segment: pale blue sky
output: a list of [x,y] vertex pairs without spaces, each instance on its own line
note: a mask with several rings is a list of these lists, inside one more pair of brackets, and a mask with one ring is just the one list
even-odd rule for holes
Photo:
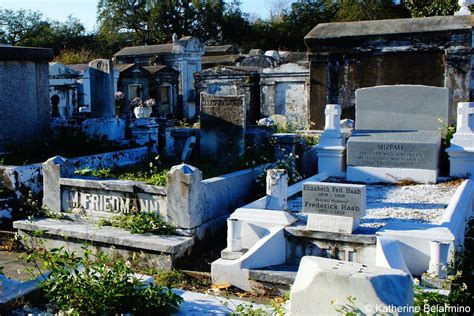
[[[88,30],[92,30],[96,23],[96,9],[98,0],[0,0],[0,7],[11,9],[29,9],[42,12],[47,17],[54,20],[65,21],[68,15],[73,15],[81,20]],[[242,0],[241,8],[245,12],[265,18],[268,17],[268,0]]]

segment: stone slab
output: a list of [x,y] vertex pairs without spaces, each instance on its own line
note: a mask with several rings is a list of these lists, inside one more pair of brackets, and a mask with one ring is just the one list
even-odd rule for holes
[[103,190],[118,191],[131,193],[139,191],[140,192],[154,194],[165,195],[166,197],[167,192],[166,188],[158,186],[150,185],[138,181],[128,180],[95,180],[80,178],[60,178],[59,183],[64,186],[76,187]]
[[441,119],[445,125],[448,121],[448,117],[450,100],[449,95],[449,90],[445,88],[417,85],[397,85],[393,86],[377,86],[375,87],[356,89],[356,115],[355,130],[425,130],[438,131],[442,126],[439,121]]
[[38,287],[38,282],[35,280],[25,281],[21,281],[10,279],[3,275],[0,275],[0,313],[7,311],[2,309],[10,307],[9,305],[14,305],[15,301],[22,298],[36,290]]
[[420,169],[398,168],[363,167],[359,166],[347,166],[346,176],[347,180],[352,182],[373,183],[398,183],[403,180],[406,180],[417,183],[436,183],[438,176],[438,170]]
[[[301,261],[297,275],[290,294],[291,305],[289,311],[291,315],[312,315],[316,313],[320,315],[337,315],[336,308],[350,305],[350,312],[354,310],[361,314],[382,314],[383,312],[377,312],[377,307],[392,307],[408,308],[413,306],[413,281],[411,275],[400,270],[371,266],[355,263],[318,257],[305,256]],[[348,296],[356,299],[353,304],[348,301]],[[412,314],[408,311],[399,313],[399,315],[408,315]]]
[[6,60],[13,61],[11,60],[22,61],[26,61],[47,62],[51,61],[53,57],[53,50],[49,48],[38,48],[15,46],[0,46],[0,60]]
[[370,131],[365,130],[354,132],[347,142],[347,166],[359,166],[393,168],[424,169],[434,170],[438,169],[439,154],[441,138],[439,131]]
[[285,234],[288,236],[307,238],[318,240],[329,240],[339,242],[343,242],[353,244],[376,245],[376,236],[374,235],[357,234],[357,230],[354,234],[335,233],[312,231],[307,230],[306,225],[299,225],[295,226],[285,227]]
[[243,154],[245,149],[245,122],[246,112],[244,95],[232,96],[216,96],[201,92],[201,110],[200,114],[201,120],[201,137],[200,146],[201,154],[217,161],[224,159],[234,159]]
[[[237,306],[244,304],[249,304],[252,302],[236,299],[231,299],[215,295],[211,295],[176,289],[172,291],[183,298],[183,302],[180,304],[179,311],[173,314],[176,316],[186,316],[193,315],[197,316],[202,315],[226,315],[234,313],[239,314],[236,310]],[[270,306],[252,303],[254,309],[261,309],[265,311],[264,314],[272,314],[273,310]]]
[[303,212],[306,213],[341,216],[357,218],[364,216],[366,207],[366,186],[362,185],[335,183],[322,182],[304,182],[302,194]]
[[293,285],[298,269],[298,265],[294,265],[284,264],[286,265],[281,265],[266,267],[258,269],[249,269],[249,278],[256,281],[266,282],[287,285]]
[[89,138],[99,140],[120,141],[125,139],[125,134],[126,124],[124,120],[117,118],[91,118],[86,120],[82,124],[82,130]]
[[366,21],[335,23],[323,23],[319,24],[305,36],[305,40],[316,39],[329,39],[353,37],[366,36],[376,36],[392,34],[404,34],[417,33],[438,32],[460,30],[471,30],[472,26],[472,18],[465,16],[438,16],[436,17],[415,18],[407,19],[394,19],[388,20]]
[[315,231],[330,232],[351,234],[359,225],[359,220],[355,218],[346,216],[327,215],[319,214],[309,214],[308,216],[307,229],[310,230]]
[[24,231],[31,232],[40,230],[49,235],[59,236],[63,238],[73,238],[86,241],[96,242],[125,247],[149,251],[160,252],[171,254],[181,254],[192,246],[194,242],[193,238],[173,235],[132,234],[126,230],[109,226],[104,226],[100,227],[92,224],[65,220],[45,219],[40,219],[32,221],[26,220],[13,222],[14,228]]
[[233,260],[237,259],[241,257],[246,253],[248,249],[242,249],[239,251],[231,251],[227,248],[221,251],[221,258],[225,260]]

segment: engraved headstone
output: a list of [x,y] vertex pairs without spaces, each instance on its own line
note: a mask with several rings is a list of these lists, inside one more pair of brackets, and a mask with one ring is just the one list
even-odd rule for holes
[[105,59],[97,59],[90,62],[89,65],[91,92],[90,90],[91,98],[91,114],[93,118],[114,118],[115,116],[114,75],[113,64],[111,60]]
[[441,143],[440,121],[446,123],[448,119],[449,102],[449,90],[445,88],[414,85],[399,85],[395,86],[382,86],[360,89],[356,90],[356,112],[355,129],[347,143],[347,179],[351,181],[366,182],[397,182],[403,180],[410,180],[415,182],[430,183],[436,182],[438,174],[438,160]]
[[201,156],[209,158],[215,161],[226,162],[234,160],[245,153],[245,104],[244,95],[232,96],[216,96],[201,92],[201,135],[200,150]]
[[86,189],[79,190],[73,187],[65,187],[61,190],[62,198],[61,210],[68,211],[80,208],[84,214],[103,216],[109,216],[116,213],[125,214],[130,214],[136,212],[159,213],[163,208],[163,200],[162,196],[145,193],[127,194],[123,192],[102,190]]
[[317,231],[344,233],[351,233],[358,227],[359,219],[365,215],[366,205],[366,185],[361,185],[319,182],[307,182],[303,184],[303,212],[308,214],[308,220],[307,229]]

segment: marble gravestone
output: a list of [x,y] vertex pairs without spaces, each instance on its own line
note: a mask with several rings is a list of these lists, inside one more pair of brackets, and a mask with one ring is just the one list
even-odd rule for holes
[[449,90],[445,88],[416,85],[398,85],[394,86],[380,86],[356,90],[356,118],[355,129],[347,143],[347,179],[351,181],[368,183],[375,182],[398,182],[404,180],[425,183],[435,183],[438,175],[438,162],[441,143],[441,129],[448,120],[449,101]]
[[245,153],[245,112],[246,114],[244,95],[230,96],[217,96],[201,92],[201,130],[200,153],[202,157],[206,157],[216,162],[229,162],[234,160]]
[[113,75],[113,64],[111,60],[105,59],[97,59],[89,62],[90,82],[92,88],[91,91],[91,116],[97,118],[114,118],[115,116],[114,80]]
[[112,141],[120,141],[125,139],[125,121],[115,117],[115,101],[114,92],[115,92],[113,64],[111,60],[105,59],[97,59],[90,62],[89,66],[91,90],[91,114],[92,118],[84,121],[82,125],[82,130],[89,138],[94,139]]
[[341,233],[352,233],[359,225],[359,219],[365,215],[366,205],[366,186],[362,185],[335,183],[316,182],[305,182],[303,186],[302,196],[303,212],[308,214],[307,230]]

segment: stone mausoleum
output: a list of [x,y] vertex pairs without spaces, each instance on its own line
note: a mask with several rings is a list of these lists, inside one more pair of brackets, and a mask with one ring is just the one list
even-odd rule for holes
[[[167,44],[127,47],[121,50],[114,55],[114,61],[116,69],[122,69],[122,74],[119,80],[119,85],[129,100],[135,96],[145,97],[149,96],[158,100],[162,105],[166,102],[172,102],[167,108],[173,110],[172,114],[176,117],[193,117],[196,112],[195,105],[196,95],[193,84],[193,73],[197,72],[201,70],[201,60],[204,53],[204,44],[197,38],[188,36],[180,38],[174,35],[172,43]],[[176,82],[172,69],[179,73],[179,84],[177,93],[173,92]],[[133,67],[131,75],[127,70]]]
[[450,123],[454,122],[457,102],[470,101],[471,87],[471,66],[472,32],[473,21],[471,16],[439,16],[437,17],[319,24],[305,36],[305,42],[308,48],[308,55],[310,66],[310,116],[315,128],[320,130],[324,125],[324,109],[327,103],[341,104],[342,110],[342,118],[354,118],[355,91],[360,88],[382,85],[415,84],[449,88],[452,98],[450,104]]
[[0,107],[2,115],[0,117],[0,152],[5,151],[10,146],[15,146],[38,141],[47,135],[49,129],[50,107],[49,105],[50,101],[48,83],[48,63],[52,58],[52,49],[5,46],[0,46]]

